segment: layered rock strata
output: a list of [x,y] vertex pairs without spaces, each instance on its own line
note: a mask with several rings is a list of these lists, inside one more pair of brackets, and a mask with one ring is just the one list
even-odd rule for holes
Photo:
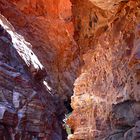
[[71,4],[69,0],[46,0],[48,1],[40,0],[19,0],[21,1],[15,0],[0,0],[0,10],[2,14],[8,19],[15,28],[18,33],[25,37],[26,40],[31,43],[33,52],[37,55],[40,61],[47,71],[47,75],[46,80],[49,85],[52,89],[53,93],[59,95],[63,100],[68,101],[73,93],[73,83],[76,77],[77,73],[77,68],[79,68],[80,63],[80,59],[78,53],[78,47],[73,37],[73,31],[74,29],[72,21]]
[[46,75],[46,71],[42,65],[39,61],[37,57],[29,47],[31,44],[25,41],[25,39],[15,31],[11,24],[1,15],[0,22],[1,26],[0,27],[0,140],[27,140],[40,139],[44,140],[45,139],[49,140],[56,139],[64,139],[64,135],[61,123],[62,122],[58,120],[52,95],[46,90],[45,84],[44,86],[43,81]]

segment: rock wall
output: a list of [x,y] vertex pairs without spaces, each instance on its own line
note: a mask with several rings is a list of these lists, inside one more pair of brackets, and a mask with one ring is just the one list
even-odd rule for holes
[[28,140],[39,139],[43,140],[45,139],[49,140],[56,139],[65,139],[65,134],[63,131],[62,125],[58,118],[55,105],[53,101],[53,97],[51,95],[46,89],[45,85],[43,84],[43,80],[46,75],[45,69],[40,62],[37,57],[30,48],[31,44],[25,41],[25,39],[15,31],[11,24],[1,14],[0,19],[0,78],[0,140]]
[[68,118],[67,123],[71,126],[73,135],[69,135],[69,139],[74,140],[136,140],[140,139],[140,74],[140,49],[139,45],[140,39],[140,4],[139,0],[82,0],[0,0],[0,10],[1,14],[0,19],[0,48],[0,126],[0,137],[5,140],[32,140],[36,139],[47,140],[62,140],[67,139],[63,126],[62,121],[66,112],[66,107],[71,110],[69,104],[71,99],[71,105],[73,109],[72,115]]
[[68,120],[69,125],[70,125],[74,132],[73,134],[69,136],[69,139],[75,140],[79,139],[88,140],[136,140],[140,139],[140,124],[139,126],[140,118],[140,86],[139,84],[140,80],[139,76],[140,70],[140,51],[139,42],[140,34],[139,36],[140,11],[139,7],[140,3],[139,1],[112,1],[112,4],[107,1],[96,1],[76,0],[71,0],[72,2],[75,30],[74,37],[80,47],[81,55],[84,61],[84,65],[82,68],[79,76],[76,80],[74,84],[74,94],[72,97],[72,101],[71,105],[74,110],[71,116]]
[[[24,139],[38,139],[57,140],[66,139],[66,133],[63,126],[63,120],[67,111],[71,110],[69,103],[71,99],[70,98],[73,93],[73,84],[77,74],[77,70],[81,64],[80,63],[80,58],[78,54],[78,47],[74,39],[73,40],[74,29],[72,21],[71,4],[69,0],[59,0],[55,1],[49,0],[46,1],[42,0],[0,0],[0,10],[1,14],[0,19],[0,24],[3,32],[5,32],[6,36],[4,36],[4,43],[2,42],[0,51],[2,51],[1,56],[2,62],[1,63],[2,70],[0,88],[2,96],[0,104],[2,104],[1,115],[1,139],[17,139],[15,140]],[[8,112],[9,114],[9,108],[12,108],[13,114],[4,115]],[[9,42],[6,42],[8,37],[10,38]],[[9,78],[4,80],[5,76]],[[8,47],[5,53],[6,46]],[[11,123],[15,121],[15,123]]]
[[47,79],[46,77],[47,82],[52,89],[55,94],[59,94],[63,100],[69,100],[71,95],[73,94],[73,83],[76,77],[77,71],[78,66],[79,68],[80,62],[80,58],[77,57],[78,47],[76,43],[73,38],[73,32],[74,28],[71,19],[72,19],[71,8],[71,4],[69,0],[59,0],[55,1],[51,0],[43,1],[45,0],[19,0],[21,1],[11,0],[6,1],[4,0],[0,0],[1,4],[0,5],[1,12],[11,23],[15,28],[18,33],[25,37],[26,40],[31,43],[33,52],[37,55],[39,59],[45,68],[47,72]]

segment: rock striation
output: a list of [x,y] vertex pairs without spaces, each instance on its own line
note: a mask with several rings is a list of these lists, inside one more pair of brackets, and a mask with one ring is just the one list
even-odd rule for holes
[[27,140],[40,139],[44,140],[45,139],[50,140],[54,139],[58,140],[65,139],[62,126],[57,116],[56,111],[55,105],[53,101],[53,97],[51,95],[46,89],[45,85],[43,84],[43,80],[46,75],[45,69],[40,62],[37,57],[30,48],[31,44],[25,41],[25,39],[15,31],[11,24],[1,15],[0,18],[0,25],[1,23],[0,30],[0,134],[1,140]]
[[8,19],[18,32],[20,34],[32,45],[32,51],[36,54],[40,61],[47,71],[47,75],[46,80],[49,85],[52,89],[54,94],[60,95],[63,100],[68,101],[73,93],[73,83],[76,77],[77,73],[77,68],[79,68],[80,63],[80,59],[77,55],[78,51],[78,47],[74,39],[73,40],[73,35],[74,29],[72,21],[71,4],[69,0],[46,0],[48,1],[40,0],[10,0],[6,1],[4,0],[0,0],[1,4],[0,5],[1,13]]

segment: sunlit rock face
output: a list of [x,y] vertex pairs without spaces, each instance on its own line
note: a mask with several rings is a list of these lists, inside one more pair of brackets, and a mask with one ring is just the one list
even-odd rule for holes
[[[128,2],[124,1],[120,3],[108,11],[108,9],[102,10],[105,8],[99,9],[102,7],[95,7],[96,4],[85,0],[81,0],[73,1],[72,0],[73,8],[73,14],[74,18],[75,32],[74,37],[80,47],[83,54],[84,65],[81,70],[81,73],[74,83],[74,94],[72,97],[72,102],[71,104],[74,110],[71,116],[68,120],[69,125],[71,126],[74,132],[73,134],[69,136],[69,139],[74,140],[80,139],[89,140],[135,140],[140,139],[139,131],[140,109],[140,86],[139,84],[140,80],[139,76],[140,72],[139,43],[140,36],[139,32],[140,14],[140,8],[139,10],[140,2],[138,1],[132,1]],[[104,1],[105,3],[108,1]]]
[[0,15],[0,140],[19,140],[48,139],[65,139],[61,123],[57,117],[56,108],[51,95],[48,91],[43,83],[43,79],[45,78],[46,74],[45,69],[41,63],[38,58],[30,48],[32,46],[29,42],[25,41],[24,37],[20,35],[15,31],[14,27],[10,24],[6,18]]
[[19,140],[33,140],[37,139],[46,140],[63,140],[67,139],[63,127],[62,122],[65,112],[64,101],[66,104],[72,100],[71,105],[73,109],[72,115],[68,118],[67,122],[72,129],[72,133],[68,138],[72,140],[139,140],[140,136],[140,69],[140,1],[138,0],[97,0],[7,0],[0,0],[0,11],[3,16],[0,17],[1,21],[1,25],[6,29],[0,38],[1,47],[0,52],[0,90],[1,94],[0,101],[0,135],[4,140],[9,138]]
[[47,75],[46,79],[49,85],[53,90],[53,94],[59,94],[62,99],[67,101],[73,93],[73,83],[75,79],[77,74],[77,70],[80,64],[80,59],[78,53],[78,47],[74,39],[73,40],[73,35],[74,29],[72,21],[71,4],[69,0],[46,0],[48,1],[40,0],[10,0],[6,1],[4,0],[0,0],[1,4],[0,5],[1,13],[9,20],[19,33],[25,37],[25,39],[31,43],[33,52],[37,55],[40,61],[47,71]]
[[[0,127],[0,136],[4,139],[8,139],[25,140],[43,139],[52,140],[62,140],[67,138],[62,124],[66,110],[64,104],[64,102],[68,103],[73,92],[73,83],[76,77],[80,63],[80,59],[77,51],[78,47],[73,38],[73,27],[71,11],[71,5],[70,1],[54,1],[50,0],[46,1],[34,0],[28,1],[30,0],[0,0],[0,11],[3,16],[0,16],[0,24],[7,30],[6,37],[1,39],[0,57],[1,61],[0,84],[0,90],[1,94],[0,103],[2,109],[0,110],[1,116],[0,121],[2,124]],[[10,40],[7,39],[9,36]]]
[[[20,57],[13,58],[13,53],[9,52],[10,61],[18,61],[15,66],[11,66],[9,71],[8,65],[6,68],[2,65],[2,66],[7,73],[4,75],[8,76],[9,72],[14,67],[18,67],[19,73],[9,73],[12,75],[22,77],[19,83],[15,82],[13,77],[11,77],[10,81],[13,81],[13,84],[6,82],[2,79],[0,85],[5,85],[5,88],[0,88],[2,91],[7,93],[1,100],[1,102],[7,102],[8,106],[13,107],[12,102],[17,107],[14,113],[15,117],[18,117],[18,110],[19,112],[19,118],[16,118],[14,125],[7,133],[16,139],[34,139],[38,138],[43,139],[57,140],[66,139],[65,134],[63,131],[62,121],[64,118],[64,114],[66,111],[64,103],[70,102],[70,98],[73,93],[73,84],[77,74],[77,69],[79,69],[80,65],[79,49],[73,37],[74,31],[72,20],[71,4],[69,0],[46,0],[48,1],[42,0],[0,0],[0,9],[2,16],[0,18],[4,23],[1,25],[6,25],[10,28],[6,29],[12,38],[11,44],[15,47],[15,51]],[[5,125],[6,127],[11,124],[3,114],[1,117],[2,120],[4,118],[7,122]],[[5,101],[9,92],[11,92],[10,101]],[[4,103],[2,112],[3,113],[7,110],[7,106]],[[9,115],[9,120],[14,121],[12,114]],[[11,84],[12,86],[10,90],[11,91],[7,91],[8,87]],[[27,119],[22,126],[22,120]],[[5,131],[4,127],[2,126],[1,132]],[[7,134],[0,134],[4,138]],[[26,99],[31,97],[31,101]],[[9,134],[12,129],[13,133]],[[8,21],[5,20],[5,16],[6,17]],[[24,108],[24,103],[28,103],[26,104]],[[21,97],[25,94],[24,98]],[[17,104],[14,102],[19,101]],[[3,53],[2,58],[3,60]]]
[[115,5],[119,4],[119,2],[124,1],[129,1],[127,0],[104,0],[106,1],[102,0],[88,0],[90,1],[95,5],[100,8],[105,10],[109,10],[113,8]]

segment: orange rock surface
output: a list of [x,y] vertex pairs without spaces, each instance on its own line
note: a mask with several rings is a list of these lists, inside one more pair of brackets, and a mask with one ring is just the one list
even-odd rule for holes
[[75,32],[74,36],[77,42],[80,47],[83,54],[84,65],[81,70],[81,73],[74,83],[74,94],[72,97],[72,101],[71,105],[74,110],[68,121],[74,132],[73,134],[69,136],[69,139],[74,140],[82,139],[85,140],[135,140],[140,139],[139,130],[139,122],[138,124],[140,113],[140,96],[139,73],[140,69],[139,67],[140,63],[139,58],[139,32],[140,14],[139,8],[140,4],[139,1],[123,1],[115,5],[109,10],[107,6],[105,7],[104,3],[108,5],[108,1],[103,2],[94,0],[91,2],[87,2],[86,0],[80,1],[81,0],[73,1],[73,12],[74,18]]
[[[36,139],[47,140],[63,140],[67,139],[74,140],[140,140],[140,46],[140,0],[46,0],[0,0],[0,23],[2,26],[2,33],[0,36],[1,49],[0,47],[0,90],[1,94],[0,101],[0,106],[4,107],[0,110],[0,136],[4,139],[8,139],[6,136],[10,137],[16,140],[32,140]],[[72,133],[67,138],[65,129],[63,127],[63,121],[66,110],[71,112],[70,103],[73,109],[72,114],[67,119],[67,124],[72,128]],[[27,92],[32,100],[28,101]]]

